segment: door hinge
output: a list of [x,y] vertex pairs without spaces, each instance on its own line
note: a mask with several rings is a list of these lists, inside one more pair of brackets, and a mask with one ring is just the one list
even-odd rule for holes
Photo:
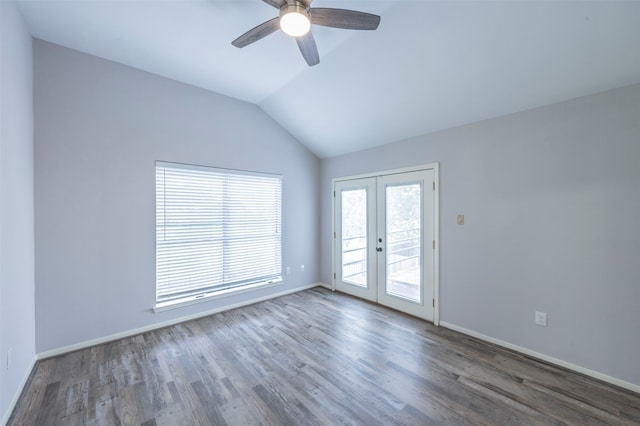
[[333,234],[334,240],[336,237],[336,232],[334,232]]
[[433,246],[434,251],[435,249],[435,240],[433,240],[432,244]]
[[334,199],[336,196],[336,192],[334,189],[333,194]]
[[432,299],[432,307],[435,307],[435,299]]
[[433,189],[435,192],[435,180],[433,183]]
[[336,274],[334,271],[333,278],[336,279]]

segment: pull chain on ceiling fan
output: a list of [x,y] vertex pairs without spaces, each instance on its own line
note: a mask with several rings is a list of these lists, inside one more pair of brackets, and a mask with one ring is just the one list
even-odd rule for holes
[[310,30],[312,24],[336,28],[359,30],[376,30],[380,21],[380,16],[364,12],[344,9],[326,8],[310,8],[312,0],[261,0],[264,2],[280,10],[279,16],[263,23],[246,32],[231,43],[236,47],[241,48],[260,40],[280,28],[285,34],[294,37],[303,56],[309,66],[317,65],[320,61],[316,43]]

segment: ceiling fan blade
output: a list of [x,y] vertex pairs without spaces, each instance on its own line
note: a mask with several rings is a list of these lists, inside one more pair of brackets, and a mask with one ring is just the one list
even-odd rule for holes
[[313,66],[316,65],[320,62],[319,55],[315,41],[311,32],[309,31],[306,35],[296,38],[297,43],[301,53],[309,66]]
[[286,4],[286,0],[261,0],[264,2],[274,7],[279,9]]
[[312,23],[318,25],[336,28],[359,30],[376,30],[380,22],[380,16],[364,12],[343,9],[325,8],[311,8],[309,11]]
[[242,48],[263,38],[270,34],[279,29],[279,17],[276,17],[261,24],[248,31],[237,38],[232,43],[235,47]]

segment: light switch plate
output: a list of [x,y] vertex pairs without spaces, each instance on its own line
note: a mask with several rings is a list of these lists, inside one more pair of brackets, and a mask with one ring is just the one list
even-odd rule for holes
[[460,225],[464,225],[464,215],[462,214],[458,214],[457,217],[457,224]]

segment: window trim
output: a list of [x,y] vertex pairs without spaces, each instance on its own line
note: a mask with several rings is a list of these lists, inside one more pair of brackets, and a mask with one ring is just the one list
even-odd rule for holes
[[[152,309],[156,313],[205,302],[266,288],[274,287],[280,284],[284,281],[283,275],[282,258],[282,211],[280,211],[280,274],[277,278],[266,281],[258,281],[247,284],[231,285],[218,289],[212,290],[199,294],[186,296],[169,300],[162,301],[158,301],[157,296],[158,283],[156,274],[154,278],[155,303]],[[246,176],[268,177],[275,178],[280,180],[280,208],[282,208],[282,194],[283,176],[279,174],[263,172],[250,171],[209,166],[196,165],[192,164],[161,161],[157,160],[154,166],[154,177],[159,167],[177,168],[187,170],[224,173]],[[157,274],[157,243],[158,233],[156,224],[154,235],[154,259],[155,273]],[[155,209],[156,222],[158,212],[157,207]],[[158,193],[156,188],[155,195],[157,200]]]
[[239,287],[235,287],[214,291],[196,296],[190,296],[163,302],[156,302],[152,309],[156,313],[201,303],[215,300],[256,290],[278,286],[283,282],[282,277],[281,279],[272,281],[255,283]]

